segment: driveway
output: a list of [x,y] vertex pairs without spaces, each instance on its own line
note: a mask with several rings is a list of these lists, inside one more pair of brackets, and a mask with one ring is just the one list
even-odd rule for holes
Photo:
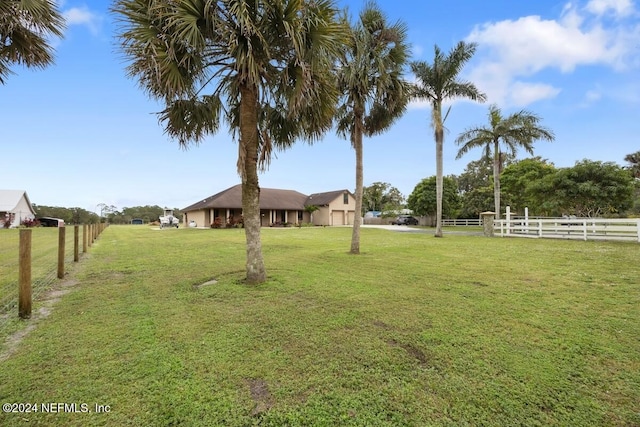
[[[367,228],[372,228],[383,229],[398,232],[422,233],[429,234],[435,234],[435,228],[427,227],[413,227],[401,225],[364,225],[364,224],[360,227]],[[453,235],[465,235],[484,236],[482,231],[475,231],[448,230],[444,227],[443,234],[446,235],[448,234]]]
[[367,228],[384,229],[399,232],[406,232],[429,233],[434,233],[434,229],[430,228],[420,227],[419,228],[402,225],[364,225],[364,224],[360,227]]

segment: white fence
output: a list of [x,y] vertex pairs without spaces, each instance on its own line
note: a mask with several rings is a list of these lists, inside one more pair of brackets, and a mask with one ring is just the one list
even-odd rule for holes
[[618,240],[640,242],[640,219],[613,219],[591,218],[575,218],[571,219],[559,218],[545,219],[520,218],[516,219],[498,220],[494,221],[495,232],[500,232],[500,237],[510,237],[554,238],[588,240]]

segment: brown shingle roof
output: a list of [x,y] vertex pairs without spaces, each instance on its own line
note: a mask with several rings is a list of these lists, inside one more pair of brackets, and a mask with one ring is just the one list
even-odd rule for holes
[[[285,190],[279,189],[261,188],[260,195],[260,209],[275,209],[298,210],[303,210],[308,196],[293,190]],[[242,186],[239,184],[209,197],[201,201],[182,209],[182,211],[191,211],[205,209],[223,208],[236,209],[242,209]]]
[[339,190],[321,193],[315,193],[309,196],[305,202],[305,206],[313,205],[317,206],[321,206],[328,205],[336,199],[346,192],[352,194],[348,190],[342,189],[344,190]]

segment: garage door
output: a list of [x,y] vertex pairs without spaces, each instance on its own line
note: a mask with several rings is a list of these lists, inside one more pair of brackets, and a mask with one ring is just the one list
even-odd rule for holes
[[332,211],[332,225],[344,225],[344,212],[342,211]]

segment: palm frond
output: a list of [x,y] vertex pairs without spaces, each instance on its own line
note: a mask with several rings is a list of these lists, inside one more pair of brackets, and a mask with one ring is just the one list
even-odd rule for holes
[[49,39],[53,37],[62,37],[65,26],[64,19],[56,7],[55,3],[50,0],[32,0],[28,1],[4,0],[0,2],[0,84],[4,84],[7,78],[12,72],[10,68],[11,64],[17,64],[32,68],[44,68],[54,62],[54,48],[49,44]]
[[182,99],[171,101],[159,115],[160,122],[165,124],[165,132],[172,138],[177,139],[181,147],[187,148],[190,142],[200,143],[204,137],[210,134],[215,134],[218,130],[222,108],[222,102],[219,97],[213,96],[203,96],[202,98]]

